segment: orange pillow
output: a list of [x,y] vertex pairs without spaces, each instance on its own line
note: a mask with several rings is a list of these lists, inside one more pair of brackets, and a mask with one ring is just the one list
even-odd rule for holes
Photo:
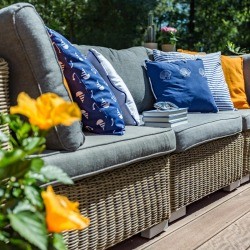
[[245,89],[245,85],[243,71],[243,58],[241,57],[237,57],[223,56],[222,54],[221,58],[222,66],[226,81],[228,85],[232,102],[233,102],[235,108],[241,109],[250,108],[249,103],[248,105]]

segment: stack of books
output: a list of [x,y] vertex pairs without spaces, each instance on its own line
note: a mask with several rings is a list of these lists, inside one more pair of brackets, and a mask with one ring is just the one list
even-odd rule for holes
[[188,122],[187,115],[187,108],[178,108],[178,109],[158,110],[154,110],[144,111],[142,120],[144,121],[144,125],[150,127],[174,127],[180,125],[185,124]]

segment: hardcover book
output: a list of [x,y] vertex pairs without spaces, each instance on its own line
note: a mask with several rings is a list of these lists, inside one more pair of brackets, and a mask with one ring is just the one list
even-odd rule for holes
[[189,123],[188,122],[187,118],[186,120],[184,120],[177,122],[173,123],[165,122],[146,122],[145,121],[144,126],[151,127],[163,127],[170,128],[185,124]]
[[185,113],[182,114],[173,114],[166,116],[143,116],[142,119],[144,122],[175,122],[185,120],[187,119],[187,114]]
[[144,117],[153,116],[161,117],[165,116],[164,117],[175,114],[187,114],[188,109],[186,108],[179,108],[175,109],[161,110],[151,110],[145,111],[142,113]]

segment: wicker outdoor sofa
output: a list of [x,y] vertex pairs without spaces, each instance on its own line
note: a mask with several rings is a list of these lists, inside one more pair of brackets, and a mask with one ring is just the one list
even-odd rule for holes
[[[250,142],[250,111],[245,109],[240,111],[220,112],[216,114],[188,114],[188,124],[181,125],[173,129],[165,128],[153,128],[142,126],[126,126],[126,131],[124,136],[100,135],[86,132],[82,133],[81,126],[78,122],[70,127],[56,127],[47,138],[47,149],[42,155],[45,162],[58,165],[75,180],[75,185],[69,186],[53,183],[56,192],[66,195],[71,200],[77,200],[80,204],[80,212],[91,219],[90,227],[82,231],[65,232],[64,236],[69,249],[106,249],[140,232],[145,236],[151,237],[163,230],[166,226],[168,221],[184,214],[187,205],[227,186],[236,187],[242,182],[249,180]],[[69,101],[69,96],[63,83],[63,75],[54,50],[43,22],[32,5],[23,3],[13,5],[0,11],[0,57],[5,59],[0,59],[0,112],[8,112],[9,106],[15,104],[18,93],[25,91],[34,98],[45,92],[55,92]],[[149,83],[142,65],[145,59],[149,58],[150,51],[142,47],[138,47],[122,50],[116,50],[100,47],[94,47],[108,59],[126,83],[134,98],[139,112],[152,109],[154,100]],[[247,54],[244,58],[244,71],[246,83],[250,86],[250,58]],[[84,54],[93,46],[75,45]],[[0,126],[1,130],[8,131],[8,128]],[[6,73],[9,69],[10,74]]]

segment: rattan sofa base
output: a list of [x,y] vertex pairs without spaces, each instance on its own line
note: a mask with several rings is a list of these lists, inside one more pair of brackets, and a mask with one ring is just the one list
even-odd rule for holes
[[[8,63],[2,58],[0,58],[0,113],[5,114],[9,113],[10,104],[9,93],[8,85],[9,75],[9,70]],[[7,136],[10,133],[8,125],[0,125],[0,131],[6,134]],[[10,149],[10,146],[8,142],[2,142],[4,143],[0,143],[0,147],[3,149],[8,150]]]
[[111,171],[91,177],[77,181],[71,186],[55,186],[55,191],[59,194],[66,195],[70,200],[74,200],[80,202],[80,210],[82,214],[90,218],[91,222],[87,229],[80,231],[65,232],[64,237],[69,249],[81,250],[86,249],[94,250],[95,249],[105,249],[126,239],[169,218],[170,212],[170,202],[169,163],[169,157],[164,156],[143,161]]
[[242,133],[244,138],[244,143],[243,160],[243,177],[249,174],[250,172],[250,131],[246,131]]
[[209,142],[190,149],[184,152],[170,155],[170,174],[171,206],[171,212],[173,212],[226,186],[237,180],[240,180],[242,176],[243,156],[243,137],[241,133],[233,136],[228,137]]

